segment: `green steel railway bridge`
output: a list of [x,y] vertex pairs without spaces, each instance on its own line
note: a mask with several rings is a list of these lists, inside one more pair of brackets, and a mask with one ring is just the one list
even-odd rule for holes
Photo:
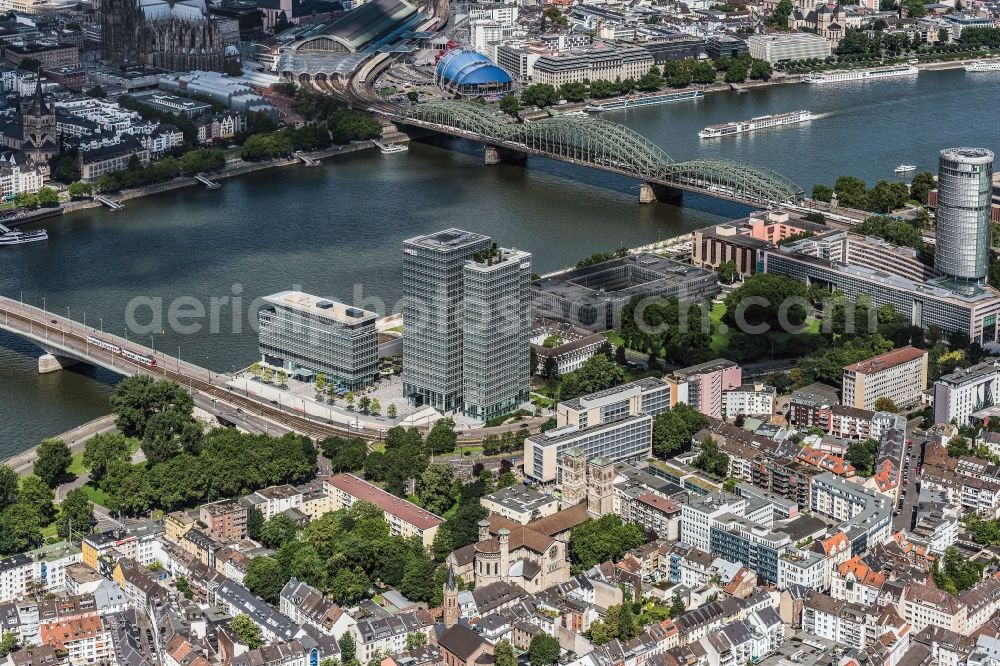
[[519,123],[480,104],[458,101],[444,101],[419,104],[387,113],[397,125],[415,127],[463,138],[484,144],[486,164],[508,161],[523,161],[529,154],[619,174],[641,181],[640,202],[654,202],[660,194],[676,196],[682,190],[754,206],[767,206],[795,201],[800,198],[803,190],[790,180],[772,170],[740,161],[719,159],[672,160],[663,150],[635,131],[616,123],[589,117],[575,116],[558,116],[531,122]]

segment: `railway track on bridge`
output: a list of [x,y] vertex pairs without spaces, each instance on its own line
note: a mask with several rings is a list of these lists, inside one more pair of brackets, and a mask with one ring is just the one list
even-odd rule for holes
[[[85,326],[80,323],[0,296],[0,327],[14,334],[23,336],[58,355],[63,354],[79,361],[101,366],[121,374],[144,374],[154,378],[170,380],[188,388],[192,393],[212,400],[217,415],[232,418],[238,417],[251,423],[260,420],[320,441],[331,436],[360,437],[372,441],[380,439],[382,433],[380,429],[367,428],[360,430],[287,411],[280,406],[244,395],[227,385],[214,382],[226,376],[172,357],[130,340]],[[99,348],[87,341],[91,335],[133,351],[156,359],[156,366],[151,368]],[[484,429],[473,436],[458,435],[458,443],[466,446],[480,443],[485,435],[507,429],[503,427]],[[219,406],[228,406],[235,414],[221,410]]]
[[[28,337],[40,344],[54,348],[61,347],[63,351],[85,362],[89,359],[124,374],[144,374],[159,379],[168,379],[210,398],[217,400],[232,407],[315,439],[322,439],[329,436],[351,434],[378,435],[378,431],[367,430],[361,431],[324,424],[293,414],[182,371],[189,364],[179,363],[182,370],[172,369],[163,355],[150,348],[98,331],[83,328],[80,324],[47,314],[46,318],[30,316],[3,305],[4,327],[13,332],[27,333]],[[88,336],[100,336],[130,349],[157,359],[157,367],[150,368],[98,348],[87,342]],[[42,340],[34,331],[37,327],[56,333],[57,337]],[[215,373],[202,369],[210,377]]]

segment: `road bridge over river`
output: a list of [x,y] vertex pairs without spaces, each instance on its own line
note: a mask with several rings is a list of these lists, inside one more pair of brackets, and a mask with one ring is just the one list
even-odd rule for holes
[[[221,422],[237,426],[250,432],[274,435],[295,432],[320,441],[331,436],[361,437],[371,441],[383,438],[382,428],[367,422],[362,430],[350,428],[347,423],[306,414],[288,406],[243,393],[227,383],[234,377],[228,373],[218,373],[146,346],[135,339],[127,339],[17,300],[0,296],[0,328],[34,343],[46,353],[39,360],[39,372],[55,371],[75,363],[84,363],[100,367],[125,376],[140,374],[176,382],[189,390],[196,406],[216,416]],[[478,445],[486,435],[519,429],[524,422],[503,426],[473,429],[458,434],[458,444]]]
[[174,381],[189,389],[197,406],[215,415],[224,422],[239,426],[249,431],[274,435],[295,432],[320,440],[332,435],[354,435],[373,439],[379,436],[378,430],[370,428],[364,431],[350,430],[345,424],[329,423],[299,414],[284,407],[241,394],[226,384],[232,375],[215,372],[161,352],[138,342],[105,332],[79,322],[6,297],[0,297],[0,328],[31,341],[47,353],[39,360],[39,371],[52,371],[80,361],[127,376],[141,374]]

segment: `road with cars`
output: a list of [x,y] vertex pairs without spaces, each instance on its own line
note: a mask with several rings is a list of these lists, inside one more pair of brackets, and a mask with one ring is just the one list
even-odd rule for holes
[[897,512],[894,516],[893,525],[894,532],[903,529],[909,531],[913,525],[918,498],[920,472],[922,468],[925,439],[915,434],[917,419],[908,423],[906,445],[902,463],[898,505]]

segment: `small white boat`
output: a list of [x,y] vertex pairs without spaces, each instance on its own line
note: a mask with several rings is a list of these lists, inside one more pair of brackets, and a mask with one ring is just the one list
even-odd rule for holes
[[373,140],[372,143],[379,148],[382,154],[392,154],[404,152],[408,151],[408,146],[404,144],[384,144],[377,140]]
[[915,171],[917,167],[915,165],[911,165],[901,164],[894,169],[895,173],[907,173],[913,171]]
[[4,233],[0,234],[0,246],[21,244],[44,240],[48,239],[47,231],[43,230],[29,231],[8,230]]

